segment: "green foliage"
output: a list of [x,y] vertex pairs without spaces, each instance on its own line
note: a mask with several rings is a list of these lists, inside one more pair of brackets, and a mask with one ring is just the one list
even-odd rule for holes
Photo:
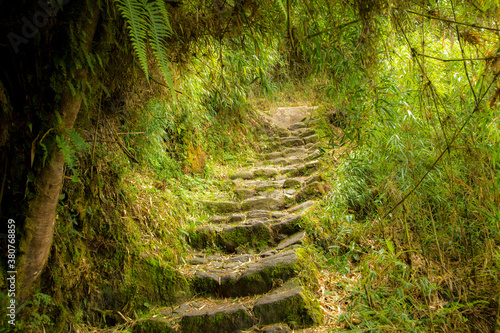
[[[377,24],[386,37],[379,47],[379,59],[375,70],[365,70],[359,57],[346,57],[325,93],[334,98],[334,107],[344,111],[349,120],[347,128],[337,134],[330,132],[334,138],[357,149],[342,160],[336,171],[339,179],[325,207],[332,216],[323,218],[324,226],[333,233],[331,251],[344,259],[332,258],[329,263],[347,273],[356,270],[363,276],[352,293],[353,301],[349,309],[340,319],[348,328],[388,332],[404,330],[409,332],[489,330],[492,326],[489,314],[496,313],[499,270],[494,260],[500,240],[497,222],[499,197],[497,189],[499,171],[496,158],[498,149],[491,146],[497,139],[490,129],[496,127],[495,119],[498,115],[496,92],[497,70],[481,58],[496,48],[498,36],[486,31],[456,29],[442,24],[438,18],[456,15],[456,20],[465,22],[468,11],[477,12],[483,19],[482,24],[490,25],[494,17],[462,3],[455,8],[447,2],[437,5],[441,15],[434,21],[410,12],[421,12],[422,8],[399,8],[391,23],[381,19]],[[461,58],[478,60],[463,62]]]
[[65,163],[69,168],[72,172],[71,178],[73,182],[79,182],[78,163],[78,158],[83,156],[89,149],[89,145],[76,131],[72,130],[67,132],[68,137],[62,136],[56,136],[56,143],[62,154],[63,154]]
[[16,320],[14,332],[36,332],[41,329],[44,330],[49,330],[55,325],[52,319],[52,312],[56,304],[49,295],[39,292],[34,295],[33,300],[23,304],[18,309],[17,316],[20,311],[27,312],[28,316],[24,316],[22,320]]
[[168,56],[166,46],[166,40],[171,34],[171,29],[167,11],[163,1],[154,1],[149,3],[143,0],[115,0],[121,14],[126,20],[130,38],[141,69],[149,79],[149,74],[147,56],[147,42],[152,47],[154,55],[164,76],[165,76],[172,87],[172,83],[168,66]]

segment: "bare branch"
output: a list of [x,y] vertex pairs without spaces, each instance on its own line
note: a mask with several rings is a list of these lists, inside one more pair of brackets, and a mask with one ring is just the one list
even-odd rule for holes
[[456,24],[466,26],[472,27],[478,29],[483,29],[498,32],[500,32],[500,29],[493,28],[481,26],[474,24],[470,24],[453,20],[443,18],[425,14],[420,13],[410,10],[405,10],[409,13],[415,14],[416,15],[425,17],[431,19],[439,20],[444,22]]
[[302,39],[309,39],[320,35],[326,33],[339,29],[341,29],[348,26],[359,22],[360,21],[359,19],[357,20],[351,21],[325,30],[312,34],[308,35]]
[[500,58],[500,56],[494,56],[478,58],[457,58],[445,59],[428,55],[420,53],[421,52],[416,51],[416,54],[419,56],[423,56],[423,57],[432,59],[444,62],[453,62],[470,61],[474,61],[489,60],[496,59]]

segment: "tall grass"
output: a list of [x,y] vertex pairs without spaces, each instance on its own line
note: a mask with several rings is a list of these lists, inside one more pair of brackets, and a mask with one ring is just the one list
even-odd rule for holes
[[[491,332],[496,324],[500,291],[498,280],[500,272],[500,238],[498,180],[500,173],[498,141],[498,105],[494,99],[497,73],[484,61],[465,62],[461,61],[446,62],[416,55],[425,53],[441,59],[477,58],[495,47],[496,36],[484,33],[485,42],[480,45],[454,42],[449,39],[456,32],[431,25],[428,20],[394,17],[394,25],[382,25],[387,33],[384,48],[380,50],[377,70],[369,72],[358,71],[341,85],[333,79],[328,94],[337,100],[337,107],[346,111],[350,126],[341,135],[350,139],[356,149],[344,158],[337,169],[338,177],[337,185],[327,202],[322,223],[332,233],[342,232],[342,244],[354,244],[354,248],[365,253],[358,262],[353,259],[353,251],[339,251],[338,240],[332,239],[332,255],[338,256],[330,262],[338,266],[347,258],[351,262],[349,270],[355,269],[363,274],[353,294],[349,312],[340,318],[346,326],[360,331],[451,332]],[[360,133],[359,141],[353,134]]]

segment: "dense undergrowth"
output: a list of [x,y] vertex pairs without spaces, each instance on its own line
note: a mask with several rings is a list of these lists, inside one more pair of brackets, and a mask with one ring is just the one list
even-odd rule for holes
[[[336,177],[332,193],[324,203],[318,222],[330,238],[331,267],[346,276],[356,274],[356,284],[347,286],[350,296],[349,307],[337,318],[347,330],[390,332],[494,332],[498,329],[499,293],[499,195],[497,71],[491,62],[442,61],[447,59],[478,58],[496,51],[495,36],[487,33],[472,39],[470,30],[462,30],[458,42],[446,24],[421,18],[393,15],[393,25],[381,25],[386,37],[379,54],[376,70],[347,74],[348,82],[333,83],[330,95],[344,120],[343,132],[333,132],[327,123],[322,126],[325,135],[338,138],[337,143],[348,143],[348,149],[332,176]],[[433,57],[422,57],[417,54],[425,54]]]

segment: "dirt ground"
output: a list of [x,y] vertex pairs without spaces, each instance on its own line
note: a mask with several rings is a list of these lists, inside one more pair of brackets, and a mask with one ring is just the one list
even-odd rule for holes
[[300,106],[295,107],[282,107],[274,108],[262,113],[266,119],[280,127],[286,128],[295,123],[310,115],[318,107]]

